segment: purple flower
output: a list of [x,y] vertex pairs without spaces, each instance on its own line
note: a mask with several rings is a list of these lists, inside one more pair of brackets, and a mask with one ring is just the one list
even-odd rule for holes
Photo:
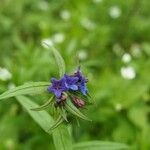
[[66,82],[65,78],[61,78],[63,79],[58,80],[54,78],[51,79],[52,85],[48,87],[48,91],[51,92],[53,92],[57,98],[60,98],[62,94],[62,92],[69,90],[68,89],[66,86],[65,80]]
[[84,77],[80,70],[80,68],[79,66],[76,72],[75,71],[74,77],[78,77],[78,85],[79,89],[83,95],[86,95],[88,91],[87,87],[86,86],[87,81],[88,83],[88,79]]
[[59,80],[58,80],[54,78],[51,79],[52,85],[48,87],[48,91],[54,93],[57,99],[57,100],[61,100],[63,93],[64,92],[68,91],[70,90],[75,91],[79,90],[83,95],[87,95],[88,91],[87,87],[86,86],[87,80],[88,82],[87,78],[84,77],[80,70],[80,67],[78,67],[77,71],[73,74],[75,75],[70,76],[66,74],[64,74],[64,76]]
[[78,77],[79,78],[78,82],[81,82],[84,83],[82,82],[87,83],[88,81],[88,79],[84,77],[80,70],[80,65],[77,69],[77,70],[74,75],[74,77]]
[[78,91],[77,81],[78,83],[79,78],[77,77],[68,76],[67,74],[64,75],[66,86],[68,89],[76,91],[77,89]]
[[83,82],[81,82],[79,86],[79,88],[83,95],[86,95],[88,91],[88,90],[85,83]]

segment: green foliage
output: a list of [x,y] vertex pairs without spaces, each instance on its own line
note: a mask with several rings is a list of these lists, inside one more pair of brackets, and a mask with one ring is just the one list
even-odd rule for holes
[[53,99],[54,99],[54,96],[53,96],[42,105],[36,108],[31,109],[31,110],[38,111],[45,110],[43,109],[49,108],[50,104],[51,104]]
[[[60,119],[55,122],[57,123],[54,123],[54,119],[45,111],[40,111],[40,112],[30,110],[33,108],[38,107],[39,107],[36,103],[32,101],[28,98],[23,96],[18,96],[17,99],[20,104],[24,107],[37,124],[41,125],[40,126],[45,132],[50,133],[51,130],[57,127],[60,120]],[[68,147],[71,150],[70,146],[71,147],[72,147],[71,143],[71,139],[67,131],[67,128],[64,126],[60,126],[62,127],[59,127],[54,131],[53,136],[55,146],[56,150],[67,150]],[[50,127],[51,125],[51,129]]]
[[16,96],[23,95],[27,95],[40,94],[44,92],[46,92],[47,88],[50,84],[51,83],[45,82],[30,82],[32,83],[27,83],[21,86],[19,86],[8,91],[7,91],[4,93],[0,95],[0,99],[4,99]]
[[53,45],[49,45],[48,43],[42,43],[45,45],[53,52],[55,59],[59,69],[59,76],[62,77],[65,73],[65,64],[64,60],[58,51]]
[[79,109],[78,109],[72,104],[71,100],[67,99],[69,100],[64,103],[66,103],[66,107],[65,107],[67,111],[71,113],[76,116],[78,116],[78,117],[88,121],[92,121],[91,120],[81,113]]
[[45,111],[39,111],[41,112],[33,111],[31,109],[39,106],[34,102],[29,99],[29,98],[23,96],[19,96],[17,97],[16,97],[19,103],[24,107],[34,120],[35,121],[38,123],[45,132],[48,132],[50,128],[50,124],[51,126],[54,122],[53,118]]
[[[54,138],[54,142],[58,149],[66,149],[62,146],[71,145],[67,138],[71,132],[74,143],[96,140],[105,141],[114,141],[124,143],[131,145],[131,149],[136,150],[150,150],[150,123],[149,119],[150,109],[150,81],[149,77],[150,59],[150,32],[149,27],[150,25],[149,0],[131,0],[127,1],[109,0],[91,0],[87,1],[75,0],[70,1],[64,0],[60,1],[56,0],[28,0],[24,1],[18,0],[0,0],[0,67],[8,69],[12,73],[12,78],[5,81],[0,79],[0,93],[4,92],[14,84],[18,86],[30,81],[38,82],[39,81],[45,81],[49,82],[50,77],[56,76],[58,72],[63,73],[65,69],[61,67],[62,62],[59,66],[63,70],[57,71],[54,58],[50,54],[50,50],[55,57],[55,50],[51,47],[46,51],[40,44],[45,38],[49,38],[54,42],[54,46],[59,49],[66,63],[66,72],[73,72],[77,65],[78,59],[81,63],[82,69],[89,80],[89,90],[94,104],[86,109],[86,116],[92,120],[92,123],[84,121],[79,122],[81,127],[78,127],[76,122],[70,117],[66,118],[72,123],[69,127],[69,132],[54,130],[58,138]],[[19,90],[9,94],[10,100],[0,102],[0,149],[4,150],[7,149],[54,149],[52,137],[45,133],[41,129],[27,114],[17,102],[13,101],[12,96],[23,94],[35,95],[39,92],[39,88],[32,88],[35,90],[27,89],[24,94]],[[131,80],[123,78],[120,72],[122,67],[127,67],[129,66],[133,67],[136,74],[135,78]],[[35,108],[40,107],[40,104],[45,104],[50,96],[46,95],[32,97],[31,102],[38,103]],[[120,16],[114,19],[110,11],[114,5],[120,10]],[[126,53],[130,54],[132,60],[126,63],[122,61],[122,56]],[[64,19],[64,12],[69,12],[69,19]],[[50,105],[47,108],[48,114],[53,114]],[[28,110],[33,113],[40,113],[46,111],[36,111]],[[45,88],[49,85],[45,85],[45,87],[41,87],[44,95]],[[61,36],[62,41],[57,37],[63,34],[64,40]],[[46,127],[50,128],[54,121]],[[58,60],[62,60],[59,56]],[[57,65],[60,62],[56,61]],[[59,129],[63,128],[60,125]]]
[[128,148],[126,145],[118,143],[112,142],[98,141],[93,141],[91,142],[85,142],[76,144],[74,147],[75,150],[87,150],[85,149],[92,150],[101,150],[99,149],[106,150],[127,150]]
[[64,125],[59,126],[55,131],[54,129],[53,138],[56,149],[57,150],[72,150],[72,143],[71,139],[72,139],[67,129]]

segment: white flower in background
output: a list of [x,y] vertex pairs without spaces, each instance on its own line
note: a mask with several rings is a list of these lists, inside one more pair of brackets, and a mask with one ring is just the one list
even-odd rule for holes
[[92,30],[95,29],[96,25],[95,23],[87,18],[83,18],[82,20],[81,18],[81,24],[84,28],[88,30]]
[[134,68],[130,66],[126,67],[122,67],[120,71],[121,71],[121,74],[123,78],[128,79],[130,80],[135,78],[136,77],[136,73]]
[[118,103],[115,105],[116,112],[117,111],[121,111],[122,109],[122,104]]
[[5,68],[1,68],[0,66],[0,80],[5,81],[6,81],[12,78],[12,74]]
[[58,33],[54,34],[51,38],[46,38],[41,40],[42,46],[46,48],[48,48],[52,46],[56,43],[62,43],[65,39],[65,35],[62,33]]
[[71,13],[67,10],[62,10],[60,13],[60,17],[64,20],[66,21],[70,19],[71,17]]
[[123,55],[124,50],[123,49],[119,44],[114,44],[112,49],[114,53],[118,56],[119,56]]
[[49,49],[49,46],[53,46],[53,41],[49,38],[44,38],[46,39],[42,39],[41,43],[44,48]]
[[47,1],[43,1],[43,0],[38,3],[38,8],[43,11],[47,11],[49,8],[48,2]]
[[65,39],[65,35],[62,33],[57,33],[52,36],[52,41],[55,43],[62,43]]
[[121,14],[121,9],[117,6],[113,6],[111,7],[110,7],[109,11],[109,15],[114,19],[118,18]]
[[127,63],[131,61],[131,55],[129,53],[125,53],[122,57],[122,61],[125,63]]
[[134,57],[140,57],[142,55],[142,51],[139,45],[137,44],[133,44],[131,47],[131,52]]
[[97,4],[97,3],[101,3],[103,0],[93,0],[93,2]]
[[79,50],[78,55],[78,56],[80,60],[84,60],[87,59],[88,55],[86,51],[87,50]]
[[17,86],[13,83],[9,83],[8,86],[9,91],[10,90],[15,88]]

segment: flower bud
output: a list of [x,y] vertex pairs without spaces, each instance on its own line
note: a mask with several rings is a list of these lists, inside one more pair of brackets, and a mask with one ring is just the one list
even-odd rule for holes
[[80,107],[84,107],[85,106],[85,102],[79,98],[75,96],[72,96],[72,99],[75,105],[80,108]]
[[68,96],[63,94],[62,94],[60,98],[61,101],[65,101],[66,100]]
[[68,97],[68,95],[64,93],[63,92],[60,98],[57,98],[57,104],[61,104],[60,103],[62,104]]

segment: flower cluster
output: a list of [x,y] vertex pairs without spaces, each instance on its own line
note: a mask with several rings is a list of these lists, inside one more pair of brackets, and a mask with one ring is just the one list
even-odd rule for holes
[[80,70],[80,67],[78,67],[77,71],[72,75],[63,74],[65,75],[59,80],[58,80],[54,78],[51,79],[52,85],[48,87],[48,91],[54,93],[54,94],[56,97],[56,99],[57,103],[61,102],[67,99],[68,95],[72,99],[75,105],[75,106],[79,107],[83,107],[85,104],[83,100],[81,98],[77,97],[75,93],[80,93],[80,95],[87,96],[88,92],[88,90],[86,86],[87,81],[88,82],[87,78],[84,77]]

